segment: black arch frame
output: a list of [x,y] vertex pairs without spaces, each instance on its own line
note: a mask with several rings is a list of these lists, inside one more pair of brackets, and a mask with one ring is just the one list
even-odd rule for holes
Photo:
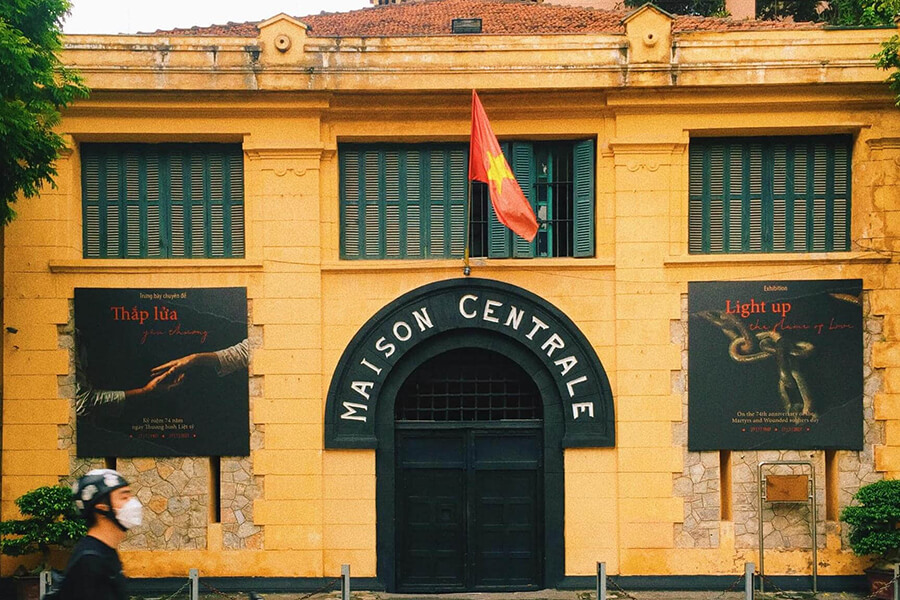
[[418,345],[415,352],[408,353],[396,364],[385,382],[381,398],[376,409],[376,431],[378,442],[376,453],[376,534],[377,577],[389,592],[396,590],[396,532],[394,515],[396,483],[395,476],[394,415],[394,402],[402,384],[424,362],[449,350],[470,347],[486,348],[508,356],[520,364],[531,376],[541,395],[544,409],[543,430],[544,460],[543,466],[544,544],[544,586],[555,587],[562,580],[565,570],[564,525],[564,467],[562,441],[564,434],[564,420],[558,390],[552,376],[531,350],[511,339],[481,329],[456,329],[432,338]]
[[[568,350],[579,358],[570,375],[549,372],[560,355],[552,356],[530,337],[526,350],[542,363],[555,382],[558,401],[587,402],[597,414],[584,415],[572,413],[579,408],[574,404],[563,415],[563,447],[613,447],[615,443],[615,425],[614,404],[607,375],[592,346],[578,328],[564,313],[542,298],[517,286],[481,278],[459,278],[432,283],[410,291],[384,307],[363,325],[348,345],[336,367],[326,399],[324,438],[324,448],[377,448],[379,443],[374,416],[379,409],[379,400],[384,395],[386,378],[407,353],[417,353],[420,346],[430,338],[455,331],[486,331],[526,344],[524,333],[530,326],[515,331],[497,321],[462,316],[462,294],[521,309],[536,319],[538,314],[548,325],[545,329],[563,334],[567,340]],[[398,324],[404,325],[407,341],[391,350],[391,355],[378,354]],[[420,321],[425,314],[434,321],[427,331]],[[569,384],[582,382],[575,393]],[[355,413],[348,416],[348,406]],[[360,394],[360,381],[365,386]]]

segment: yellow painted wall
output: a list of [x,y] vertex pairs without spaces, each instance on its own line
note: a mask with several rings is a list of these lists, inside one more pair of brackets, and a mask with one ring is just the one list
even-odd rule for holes
[[[753,32],[680,34],[681,86],[671,84],[674,66],[652,48],[641,54],[642,69],[625,75],[618,50],[666,23],[652,11],[629,22],[628,36],[491,39],[511,52],[495,73],[484,72],[485,47],[466,47],[453,38],[345,41],[370,46],[367,57],[337,50],[334,41],[308,37],[296,23],[274,22],[296,36],[297,55],[288,61],[263,44],[260,70],[249,67],[245,39],[205,39],[204,44],[221,46],[218,70],[211,68],[205,49],[173,39],[166,69],[156,69],[148,39],[76,37],[67,45],[67,62],[83,69],[96,92],[66,112],[61,128],[73,148],[58,160],[58,187],[20,204],[5,239],[4,322],[19,333],[4,333],[2,517],[15,515],[12,499],[37,485],[55,483],[69,474],[70,455],[58,446],[59,431],[73,416],[57,379],[69,373],[67,349],[59,347],[59,327],[67,324],[74,287],[247,287],[251,325],[262,329],[262,341],[252,354],[251,375],[263,379],[250,416],[264,430],[262,447],[252,451],[253,473],[263,479],[263,495],[253,505],[254,521],[265,529],[263,549],[223,550],[220,526],[210,525],[207,550],[123,553],[128,576],[183,576],[192,566],[217,576],[337,576],[342,563],[351,563],[354,576],[376,576],[375,452],[323,449],[324,400],[335,365],[355,332],[384,305],[418,286],[461,275],[460,261],[340,261],[337,150],[341,141],[466,141],[469,127],[468,89],[476,84],[500,138],[597,138],[596,257],[591,259],[473,260],[472,274],[524,287],[566,312],[592,343],[610,378],[616,409],[617,447],[565,451],[565,531],[566,575],[593,575],[596,561],[606,561],[610,574],[740,574],[756,551],[734,549],[733,523],[721,521],[718,549],[676,549],[673,527],[684,519],[683,500],[672,493],[673,475],[682,472],[684,448],[673,439],[673,425],[682,420],[681,397],[673,392],[672,373],[681,369],[680,348],[672,342],[670,324],[680,319],[687,282],[697,280],[862,278],[875,314],[884,316],[884,341],[874,344],[872,363],[884,373],[874,418],[887,422],[885,444],[876,449],[875,466],[888,477],[900,476],[900,274],[894,252],[900,244],[900,117],[869,58],[885,32]],[[860,243],[850,252],[818,255],[696,256],[687,254],[687,150],[691,135],[848,133],[854,133],[852,239]],[[87,141],[241,141],[245,152],[246,258],[230,260],[92,260],[82,259],[79,143]],[[819,552],[821,575],[860,573],[863,563],[842,546],[834,523],[826,547]],[[808,573],[810,552],[773,552],[766,557],[767,573]],[[403,62],[412,45],[419,48],[420,65]],[[9,575],[16,563],[4,557],[0,574]],[[551,67],[560,64],[582,65],[569,74]],[[331,67],[322,66],[327,46]]]

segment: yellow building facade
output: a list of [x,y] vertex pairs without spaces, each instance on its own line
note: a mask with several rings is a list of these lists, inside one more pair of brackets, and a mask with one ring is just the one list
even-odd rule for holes
[[[808,460],[816,470],[818,577],[857,576],[868,563],[850,551],[838,514],[860,484],[900,475],[900,275],[895,254],[900,232],[900,115],[872,57],[892,30],[742,27],[676,28],[672,16],[645,6],[608,32],[496,35],[437,34],[377,37],[321,36],[301,19],[280,15],[258,24],[255,34],[67,36],[63,59],[83,74],[93,94],[65,111],[60,128],[71,148],[57,161],[57,186],[17,205],[18,216],[5,234],[2,450],[2,515],[15,516],[14,498],[37,486],[65,482],[90,467],[113,465],[134,482],[148,521],[122,547],[126,575],[135,578],[181,577],[194,567],[205,577],[330,578],[346,563],[371,586],[408,590],[404,574],[415,571],[398,542],[383,537],[404,535],[392,502],[378,501],[392,477],[400,487],[399,461],[384,442],[328,444],[329,409],[339,426],[347,408],[333,388],[362,334],[384,324],[402,341],[439,320],[435,312],[406,319],[406,329],[378,316],[401,298],[424,298],[442,282],[461,297],[460,314],[493,317],[484,301],[504,292],[558,316],[570,336],[582,335],[608,381],[612,433],[606,444],[571,443],[545,436],[545,473],[537,488],[547,499],[537,540],[539,572],[531,581],[496,584],[500,589],[589,585],[600,561],[612,576],[655,576],[662,586],[708,575],[712,586],[743,574],[744,562],[759,562],[756,471],[759,461]],[[861,389],[859,447],[693,450],[688,444],[689,283],[858,280],[862,281]],[[143,290],[247,289],[249,456],[80,456],[75,373],[76,288]],[[348,158],[355,150],[468,143],[471,89],[477,89],[501,143],[592,140],[592,238],[587,256],[472,257],[469,292],[461,256],[433,257],[350,256]],[[223,258],[91,257],[87,248],[88,158],[94,149],[120,145],[228,145],[239,149],[243,203],[243,249]],[[692,154],[700,140],[767,140],[845,139],[849,177],[847,239],[830,250],[718,252],[692,246]],[[802,504],[764,510],[767,575],[808,575],[812,568],[809,516]],[[578,418],[561,382],[554,407],[569,428]],[[432,588],[491,589],[470,572]],[[362,405],[374,390],[348,375]],[[4,556],[1,574],[8,576],[18,563]],[[554,342],[526,351],[550,356]],[[551,454],[558,456],[559,472],[550,479]]]

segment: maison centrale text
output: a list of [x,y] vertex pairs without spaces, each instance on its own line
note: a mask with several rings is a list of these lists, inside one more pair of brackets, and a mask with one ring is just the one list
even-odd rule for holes
[[[457,309],[463,319],[471,321],[481,321],[503,327],[538,353],[546,356],[555,367],[567,391],[570,400],[576,397],[576,388],[589,381],[587,375],[569,375],[579,363],[579,359],[568,351],[565,339],[540,318],[517,307],[497,300],[468,293],[459,298]],[[388,360],[408,343],[415,343],[416,336],[436,327],[426,306],[411,311],[406,318],[397,319],[390,327],[391,334],[379,337],[372,345],[369,352]],[[358,379],[350,382],[353,395],[358,398],[358,402],[344,401],[341,419],[367,422],[368,402],[376,386],[380,385],[384,368],[363,357],[359,363],[373,374],[369,380]],[[573,419],[584,417],[594,418],[594,401],[579,401],[570,403]]]

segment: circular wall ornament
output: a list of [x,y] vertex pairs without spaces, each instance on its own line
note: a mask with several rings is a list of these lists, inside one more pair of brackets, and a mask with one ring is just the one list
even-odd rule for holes
[[277,50],[283,53],[288,51],[291,46],[291,39],[288,35],[284,34],[280,34],[275,37],[274,43]]

